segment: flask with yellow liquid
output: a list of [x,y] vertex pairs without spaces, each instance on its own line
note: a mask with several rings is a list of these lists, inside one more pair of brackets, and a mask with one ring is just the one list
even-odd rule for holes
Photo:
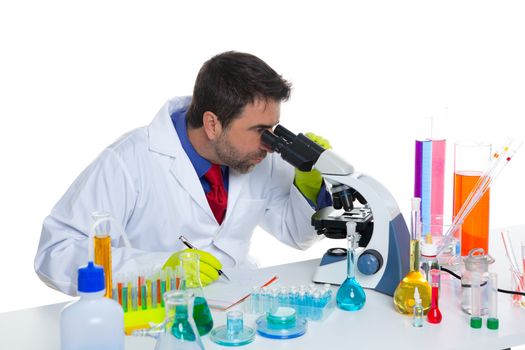
[[394,293],[394,302],[395,310],[400,313],[409,315],[413,314],[413,309],[416,302],[414,297],[416,287],[421,299],[421,304],[426,315],[431,305],[431,287],[424,275],[420,272],[419,265],[419,248],[421,233],[420,208],[421,198],[412,198],[411,224],[410,259],[410,270],[406,276],[399,283]]

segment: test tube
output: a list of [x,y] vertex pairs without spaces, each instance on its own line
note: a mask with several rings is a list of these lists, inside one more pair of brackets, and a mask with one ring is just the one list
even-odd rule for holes
[[286,287],[282,287],[279,292],[279,305],[282,307],[288,307],[289,305],[289,295]]
[[137,311],[138,307],[138,277],[136,273],[134,273],[132,278],[131,291],[131,307],[133,311]]
[[272,288],[270,292],[270,308],[269,312],[272,313],[276,312],[279,306],[279,292],[276,288]]
[[487,328],[493,330],[497,330],[499,327],[499,321],[497,313],[498,294],[497,273],[489,273],[489,306],[487,322]]
[[167,273],[165,270],[161,270],[160,275],[160,296],[161,306],[164,307],[164,294],[167,290],[167,282],[168,278],[167,277]]
[[124,312],[127,312],[128,310],[128,278],[127,274],[125,274],[122,280],[122,291],[121,289],[122,295],[121,299],[122,301],[122,305]]
[[257,314],[255,313],[259,313],[259,312],[260,306],[259,308],[260,302],[260,288],[256,286],[253,286],[251,296],[251,312]]
[[150,291],[151,297],[151,307],[153,308],[157,308],[158,292],[158,286],[156,274],[152,273],[150,279],[151,277],[151,293]]
[[307,317],[306,316],[306,293],[305,289],[301,288],[300,289],[298,295],[298,300],[297,298],[298,305],[298,309],[297,311],[298,317],[303,318]]
[[480,307],[481,309],[481,291],[480,287],[481,277],[478,272],[473,272],[471,279],[471,310],[470,327],[476,329],[481,328],[482,323],[481,312]]
[[116,275],[112,282],[113,286],[112,287],[112,299],[116,301],[117,303],[119,300],[118,292],[117,281],[117,277]]

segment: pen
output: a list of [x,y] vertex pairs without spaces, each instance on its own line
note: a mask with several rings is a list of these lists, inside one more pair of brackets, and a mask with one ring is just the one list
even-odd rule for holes
[[[189,248],[192,249],[197,249],[182,235],[180,235],[179,238],[180,241]],[[223,276],[225,278],[229,281],[230,281],[229,277],[220,269],[217,270],[217,271],[219,275]]]

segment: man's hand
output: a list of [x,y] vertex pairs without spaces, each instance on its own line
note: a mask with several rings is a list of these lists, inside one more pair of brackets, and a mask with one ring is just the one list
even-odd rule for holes
[[[164,269],[169,266],[173,268],[180,265],[180,254],[187,252],[192,252],[198,254],[199,258],[199,269],[200,279],[203,286],[208,285],[215,281],[219,278],[218,270],[222,268],[222,264],[216,257],[209,253],[201,250],[195,249],[187,249],[174,253],[166,262],[162,268]],[[191,274],[193,271],[185,271],[184,274]]]
[[[294,182],[296,186],[304,196],[311,200],[315,204],[317,204],[317,198],[319,194],[323,180],[322,181],[322,177],[318,171],[314,169],[310,171],[305,172],[295,169],[295,178]],[[304,134],[311,140],[315,142],[322,147],[326,149],[330,149],[331,148],[330,144],[328,140],[322,137],[310,132]]]

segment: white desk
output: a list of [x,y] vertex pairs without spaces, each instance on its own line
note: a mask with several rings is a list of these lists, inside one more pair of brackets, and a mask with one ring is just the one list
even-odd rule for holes
[[[397,314],[394,310],[391,297],[372,291],[367,291],[367,299],[365,307],[357,312],[344,312],[337,309],[322,323],[309,322],[307,334],[299,338],[288,340],[274,340],[257,336],[255,341],[243,348],[250,349],[317,349],[326,348],[383,349],[500,349],[525,344],[525,310],[511,306],[509,295],[499,293],[499,309],[500,329],[496,331],[488,330],[484,324],[482,329],[474,330],[469,327],[469,317],[461,312],[459,306],[459,297],[454,296],[459,289],[459,281],[455,279],[443,280],[440,307],[443,314],[443,322],[438,325],[432,325],[425,322],[422,328],[412,328],[410,317]],[[0,314],[0,349],[45,350],[59,350],[59,315],[64,303]],[[312,260],[267,268],[278,275],[280,279],[278,285],[290,286],[310,283],[313,272],[319,260]],[[494,230],[491,249],[497,262],[490,269],[499,273],[500,288],[509,288],[510,280],[507,262],[504,255],[498,249],[500,241],[499,234]],[[154,349],[154,339],[126,337],[126,350]],[[516,244],[525,238],[525,226],[511,228],[511,234]],[[213,312],[215,326],[225,324],[225,312]],[[203,341],[207,349],[225,349],[209,341],[209,336],[204,336]],[[245,324],[253,325],[256,315],[245,315]]]

